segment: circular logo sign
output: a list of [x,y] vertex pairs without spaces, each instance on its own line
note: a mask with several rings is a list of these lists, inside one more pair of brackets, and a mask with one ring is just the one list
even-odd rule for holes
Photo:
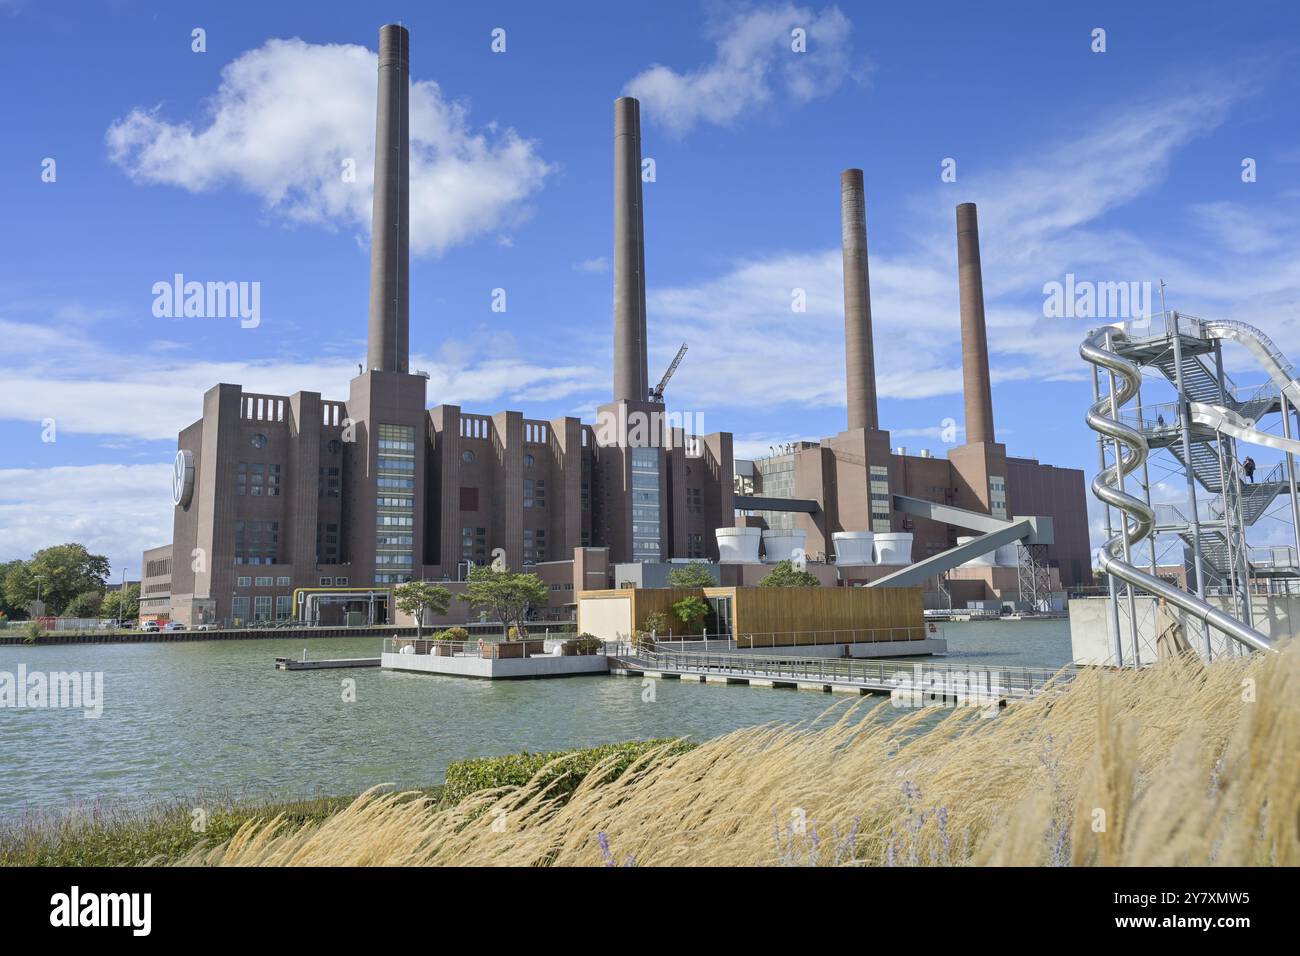
[[194,469],[192,452],[183,449],[178,452],[174,462],[173,475],[173,498],[176,505],[183,508],[188,506],[192,498],[194,481]]

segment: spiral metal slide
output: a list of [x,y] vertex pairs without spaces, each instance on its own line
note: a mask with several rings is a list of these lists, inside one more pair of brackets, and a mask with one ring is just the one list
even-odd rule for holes
[[1242,441],[1270,448],[1295,455],[1300,455],[1300,440],[1286,438],[1255,429],[1253,420],[1216,405],[1193,402],[1188,402],[1192,421],[1212,428],[1224,434]]
[[1254,355],[1268,374],[1273,382],[1294,406],[1300,406],[1300,385],[1294,369],[1270,338],[1260,330],[1246,323],[1227,320],[1201,320],[1201,328],[1205,336],[1216,339],[1230,340],[1242,345]]
[[[1092,493],[1104,503],[1118,510],[1121,516],[1121,528],[1098,551],[1100,567],[1104,572],[1167,601],[1247,647],[1262,651],[1275,651],[1273,645],[1266,636],[1212,605],[1124,560],[1126,541],[1130,549],[1153,531],[1154,510],[1142,500],[1123,491],[1122,478],[1142,466],[1149,454],[1148,442],[1140,432],[1119,420],[1119,409],[1138,392],[1141,371],[1137,364],[1115,353],[1109,345],[1127,338],[1121,329],[1109,327],[1092,331],[1080,347],[1080,354],[1085,360],[1115,375],[1115,394],[1101,399],[1088,410],[1086,421],[1090,428],[1115,442],[1119,450],[1116,462],[1096,475],[1091,485]],[[1237,323],[1218,323],[1217,327],[1226,330]],[[1233,334],[1221,336],[1235,339],[1238,330],[1232,328]],[[1267,348],[1256,338],[1256,345],[1267,352]],[[1279,370],[1290,367],[1281,363]]]

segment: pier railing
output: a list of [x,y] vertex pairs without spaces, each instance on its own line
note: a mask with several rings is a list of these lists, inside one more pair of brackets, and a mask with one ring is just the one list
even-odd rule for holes
[[1074,676],[1072,667],[1061,670],[1042,668],[951,664],[914,661],[712,653],[653,649],[624,642],[606,644],[607,655],[650,670],[723,676],[752,677],[774,680],[859,684],[870,687],[909,686],[924,692],[929,685],[941,690],[969,681],[973,675],[1004,691],[1025,696],[1036,694],[1054,680],[1064,680]]
[[664,635],[651,632],[651,639],[656,646],[698,647],[713,644],[721,648],[732,646],[743,648],[813,647],[861,643],[917,641],[927,638],[943,638],[943,631],[936,621],[919,625],[888,628],[853,628],[772,632],[745,632],[733,634],[708,633],[694,634],[678,634],[672,631]]

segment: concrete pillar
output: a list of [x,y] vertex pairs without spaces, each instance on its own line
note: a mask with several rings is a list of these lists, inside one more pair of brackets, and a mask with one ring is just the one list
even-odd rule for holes
[[976,204],[964,202],[956,207],[957,234],[966,436],[966,443],[986,443],[996,441],[993,421],[983,293]]
[[409,331],[409,33],[404,27],[388,24],[380,29],[378,63],[378,86],[372,228],[372,247],[368,339],[368,368],[408,373]]
[[861,169],[847,169],[841,175],[842,240],[848,429],[878,429],[878,416],[875,384],[863,174]]
[[635,98],[623,97],[615,101],[614,120],[614,239],[613,272],[614,328],[614,369],[613,400],[644,402],[648,396],[646,332],[644,238],[639,103]]

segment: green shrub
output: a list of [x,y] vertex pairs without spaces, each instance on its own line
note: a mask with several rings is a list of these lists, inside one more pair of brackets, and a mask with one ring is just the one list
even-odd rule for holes
[[645,616],[643,623],[644,630],[661,635],[669,633],[671,629],[669,619],[665,612],[656,610],[649,613]]
[[45,635],[39,621],[34,619],[28,622],[23,629],[25,642],[29,644],[35,644]]
[[657,739],[606,745],[594,748],[540,753],[524,753],[459,761],[451,764],[446,771],[444,795],[450,803],[457,803],[476,792],[506,786],[523,786],[549,763],[560,758],[567,758],[547,771],[542,780],[547,784],[556,783],[550,794],[566,801],[597,763],[612,755],[616,757],[608,779],[613,779],[647,751],[671,743],[669,754],[679,754],[694,748],[696,744],[680,740]]
[[599,653],[603,647],[603,641],[586,632],[574,638],[569,639],[564,642],[564,646],[573,650],[580,655],[590,655]]

